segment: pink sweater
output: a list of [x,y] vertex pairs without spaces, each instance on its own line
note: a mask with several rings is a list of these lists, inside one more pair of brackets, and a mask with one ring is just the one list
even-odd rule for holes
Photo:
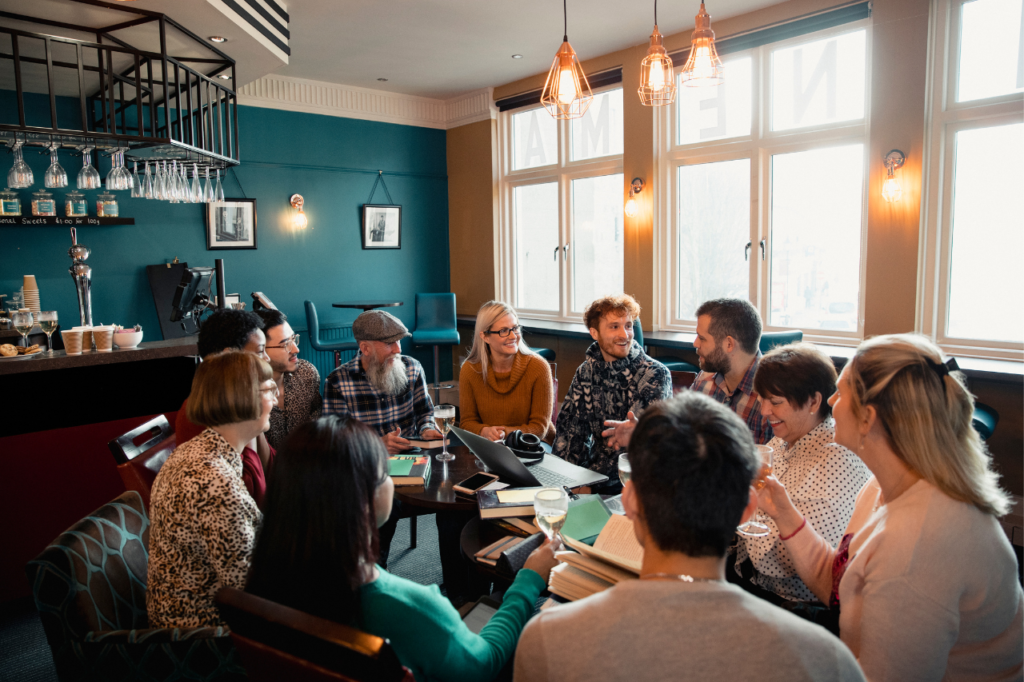
[[[971,505],[953,500],[922,479],[888,505],[883,503],[876,479],[872,478],[860,493],[846,533],[855,535],[850,543],[849,560],[839,586],[841,638],[857,658],[867,678],[873,682],[884,680],[1020,680],[1024,669],[1024,595],[1018,582],[1015,556],[996,519]],[[802,579],[820,599],[827,603],[832,584],[832,567],[836,552],[809,524],[785,543]]]

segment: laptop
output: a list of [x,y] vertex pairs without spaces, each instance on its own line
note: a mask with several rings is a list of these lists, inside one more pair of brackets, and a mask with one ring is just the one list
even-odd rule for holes
[[501,443],[495,442],[453,426],[451,430],[492,472],[499,475],[500,479],[516,487],[559,486],[577,487],[595,485],[609,480],[606,476],[567,462],[560,458],[546,453],[541,461],[528,467],[506,446]]

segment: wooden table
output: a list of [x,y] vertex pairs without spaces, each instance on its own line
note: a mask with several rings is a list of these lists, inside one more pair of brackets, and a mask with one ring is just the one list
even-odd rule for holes
[[390,307],[396,307],[404,305],[404,302],[400,301],[376,300],[366,300],[362,301],[348,301],[333,303],[331,307],[361,309],[365,312],[372,309]]
[[461,533],[460,540],[461,549],[465,558],[474,565],[478,572],[491,578],[498,580],[506,585],[510,582],[498,575],[495,567],[476,561],[475,556],[477,552],[511,533],[495,524],[477,517],[472,519],[466,524]]
[[422,452],[430,459],[430,471],[424,486],[399,486],[395,488],[395,496],[404,504],[436,511],[469,511],[478,509],[475,501],[458,496],[453,489],[453,485],[462,481],[474,474],[483,471],[482,465],[478,467],[476,458],[465,445],[459,444],[457,439],[450,436],[452,444],[448,451],[456,456],[454,460],[447,462],[438,462],[434,456],[441,451],[440,448]]

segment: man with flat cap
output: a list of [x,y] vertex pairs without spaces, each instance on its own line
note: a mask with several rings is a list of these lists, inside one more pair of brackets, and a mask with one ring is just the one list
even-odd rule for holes
[[359,345],[359,352],[355,357],[332,372],[326,382],[324,413],[353,417],[376,430],[383,439],[390,455],[410,449],[409,438],[441,439],[433,419],[433,406],[427,390],[422,365],[412,357],[401,355],[400,340],[412,335],[401,321],[385,311],[369,310],[359,315],[353,324],[353,334]]

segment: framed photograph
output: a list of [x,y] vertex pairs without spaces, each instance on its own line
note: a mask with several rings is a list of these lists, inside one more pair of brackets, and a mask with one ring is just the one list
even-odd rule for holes
[[208,250],[239,249],[257,249],[257,216],[255,199],[245,199],[229,198],[222,202],[211,202],[205,206],[205,221]]
[[375,205],[367,204],[362,207],[363,212],[362,221],[362,249],[401,249],[401,205]]

